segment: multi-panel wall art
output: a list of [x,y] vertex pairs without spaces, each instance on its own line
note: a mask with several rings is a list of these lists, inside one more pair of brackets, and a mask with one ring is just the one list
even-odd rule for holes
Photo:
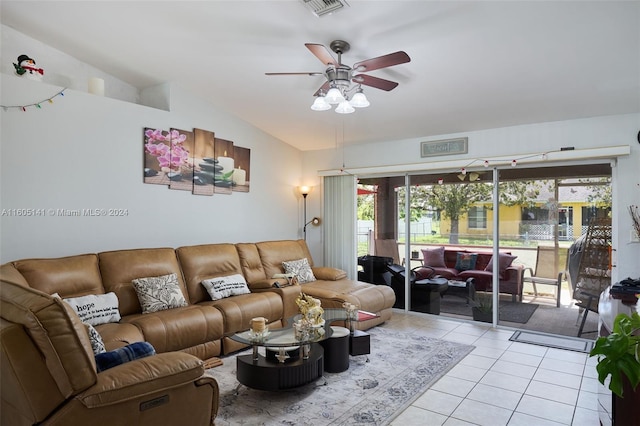
[[215,137],[214,132],[195,128],[191,131],[172,128],[168,131],[160,129],[144,128],[144,183],[166,185],[171,189],[190,191],[196,195],[231,194],[235,192],[249,192],[250,184],[250,149],[237,146],[231,141]]

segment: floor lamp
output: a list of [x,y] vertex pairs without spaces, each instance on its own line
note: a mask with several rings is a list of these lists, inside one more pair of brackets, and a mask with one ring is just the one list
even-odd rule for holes
[[304,239],[306,242],[306,231],[307,225],[312,224],[317,227],[321,222],[319,218],[317,217],[312,218],[311,220],[307,222],[307,197],[313,188],[306,186],[302,186],[298,188],[300,192],[303,197],[304,203],[304,213],[303,220],[304,224],[303,229]]

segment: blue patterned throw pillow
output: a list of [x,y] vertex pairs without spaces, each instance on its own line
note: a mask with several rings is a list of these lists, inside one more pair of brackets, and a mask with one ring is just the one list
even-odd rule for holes
[[95,356],[97,371],[100,372],[127,362],[156,354],[155,353],[155,349],[149,342],[136,342],[112,351],[101,353]]
[[458,252],[455,267],[456,270],[461,271],[471,270],[475,269],[478,253],[470,253]]

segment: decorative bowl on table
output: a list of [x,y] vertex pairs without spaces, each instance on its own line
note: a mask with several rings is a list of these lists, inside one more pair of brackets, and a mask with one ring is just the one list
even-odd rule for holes
[[270,334],[268,327],[265,327],[264,330],[258,332],[251,329],[248,332],[248,336],[250,341],[255,342],[263,342]]

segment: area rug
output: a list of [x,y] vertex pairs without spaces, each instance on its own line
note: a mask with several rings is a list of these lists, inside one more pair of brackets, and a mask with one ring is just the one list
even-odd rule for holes
[[[521,303],[501,300],[499,303],[499,320],[503,321],[526,324],[538,307],[540,305],[533,303]],[[471,305],[467,304],[465,299],[454,297],[444,297],[441,301],[441,313],[448,313],[458,315],[472,316],[472,312]]]
[[327,373],[315,382],[292,390],[276,392],[254,390],[239,384],[236,379],[236,364],[235,355],[223,357],[224,365],[205,371],[219,382],[220,394],[219,412],[216,421],[216,426],[237,425],[371,425],[386,425],[472,350],[474,346],[427,337],[416,332],[408,334],[380,326],[369,330],[371,337],[371,354],[351,357],[349,369],[341,373]]

